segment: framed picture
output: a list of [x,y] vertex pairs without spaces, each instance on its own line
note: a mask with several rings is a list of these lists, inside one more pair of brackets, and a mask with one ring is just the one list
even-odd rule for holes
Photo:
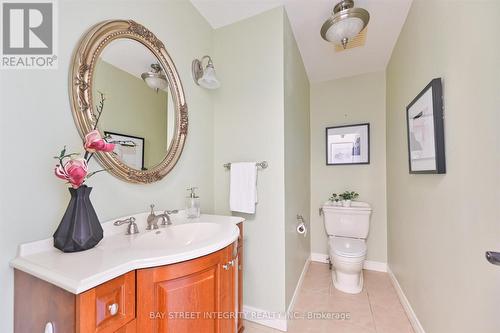
[[370,128],[368,123],[364,123],[362,124],[349,125],[330,127],[326,128],[326,164],[331,165],[370,164],[370,140],[369,136],[370,132]]
[[144,138],[134,136],[111,132],[104,131],[104,135],[110,137],[108,141],[116,143],[115,148],[113,152],[127,165],[132,168],[139,170],[146,170],[144,166]]
[[442,174],[446,173],[444,135],[442,92],[442,86],[440,77],[431,81],[406,108],[407,114],[408,147],[409,165],[409,172],[412,174]]

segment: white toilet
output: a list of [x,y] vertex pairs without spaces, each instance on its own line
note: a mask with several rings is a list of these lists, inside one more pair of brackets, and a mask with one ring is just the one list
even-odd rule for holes
[[366,240],[369,230],[369,224],[371,212],[371,208],[369,204],[362,202],[352,202],[351,207],[346,207],[336,206],[330,202],[323,204],[323,212],[325,227],[328,236],[328,240],[330,260],[333,266],[332,275],[333,284],[335,288],[341,291],[354,294],[361,292],[363,285],[363,277],[362,270],[367,251]]

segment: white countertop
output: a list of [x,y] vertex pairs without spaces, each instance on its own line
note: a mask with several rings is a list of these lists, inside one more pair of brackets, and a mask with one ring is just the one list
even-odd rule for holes
[[[144,213],[133,215],[140,230],[140,234],[130,235],[125,235],[127,225],[114,226],[113,221],[131,216],[126,216],[103,223],[104,237],[100,243],[94,248],[86,251],[73,253],[64,253],[53,247],[53,238],[19,245],[17,257],[10,262],[11,266],[53,284],[74,294],[79,294],[96,286],[135,269],[154,267],[176,263],[200,257],[217,251],[234,242],[238,238],[239,230],[235,225],[245,220],[239,217],[211,215],[202,214],[199,219],[186,219],[185,212],[182,211],[172,217],[172,225],[150,231],[146,231],[146,219],[149,213]],[[202,223],[189,227],[194,223]]]

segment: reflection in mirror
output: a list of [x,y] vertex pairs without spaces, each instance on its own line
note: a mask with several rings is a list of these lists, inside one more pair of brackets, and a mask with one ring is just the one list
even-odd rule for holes
[[99,122],[99,128],[103,135],[108,135],[108,141],[119,143],[113,151],[121,161],[131,168],[138,170],[147,170],[153,168],[162,162],[167,153],[175,131],[175,110],[167,79],[157,59],[150,50],[140,43],[131,39],[116,39],[105,47],[96,63],[92,90],[93,102],[98,101],[102,93],[105,99],[105,106]]

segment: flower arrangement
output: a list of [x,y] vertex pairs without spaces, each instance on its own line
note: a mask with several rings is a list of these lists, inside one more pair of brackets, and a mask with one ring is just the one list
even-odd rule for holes
[[338,203],[340,201],[340,197],[337,193],[333,193],[329,200],[332,202]]
[[95,152],[112,152],[115,147],[115,143],[107,142],[107,138],[102,138],[97,128],[97,125],[104,108],[104,94],[100,93],[100,101],[96,109],[98,116],[93,130],[85,136],[84,148],[85,152],[83,158],[80,153],[67,153],[65,146],[61,151],[59,155],[55,157],[59,162],[56,166],[54,172],[57,177],[66,181],[75,189],[79,188],[88,179],[94,175],[105,170],[100,170],[92,172],[88,172],[88,165]]
[[351,191],[346,191],[344,192],[339,194],[335,193],[332,194],[329,200],[337,205],[338,205],[341,201],[343,206],[349,207],[351,203],[351,201],[356,199],[360,196],[357,192]]
[[67,153],[65,146],[57,157],[53,157],[59,161],[55,168],[54,172],[57,177],[64,180],[72,186],[68,188],[71,195],[70,201],[63,217],[58,227],[53,236],[54,240],[54,247],[64,252],[75,252],[84,251],[94,247],[103,239],[103,231],[98,217],[94,209],[90,200],[90,195],[92,188],[84,185],[85,181],[97,173],[106,170],[101,170],[89,172],[88,165],[95,152],[111,152],[115,149],[115,144],[122,144],[119,142],[107,142],[108,137],[103,138],[97,129],[97,125],[104,108],[104,95],[100,92],[100,103],[96,106],[97,118],[96,123],[91,131],[85,135],[83,146],[85,153]]
[[339,195],[342,199],[343,200],[354,200],[358,198],[359,196],[359,194],[353,191],[345,191],[345,192]]

